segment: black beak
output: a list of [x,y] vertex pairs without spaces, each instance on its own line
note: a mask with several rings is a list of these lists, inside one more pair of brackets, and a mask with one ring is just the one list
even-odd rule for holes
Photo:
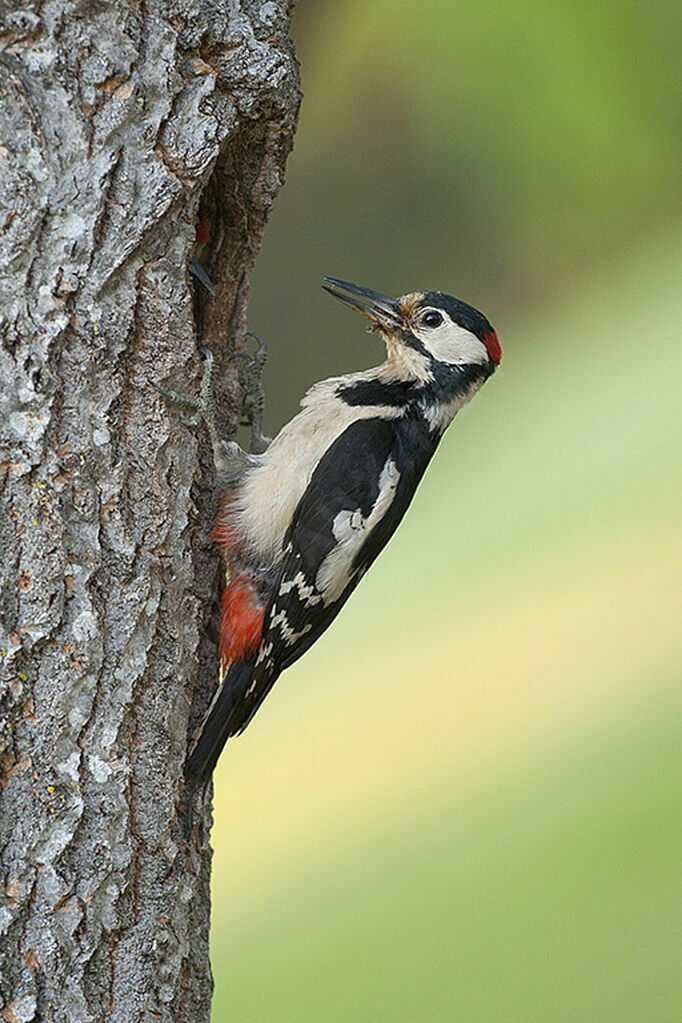
[[333,296],[371,320],[374,326],[383,329],[394,330],[402,325],[402,316],[397,300],[363,287],[354,284],[329,277],[325,277],[323,287]]

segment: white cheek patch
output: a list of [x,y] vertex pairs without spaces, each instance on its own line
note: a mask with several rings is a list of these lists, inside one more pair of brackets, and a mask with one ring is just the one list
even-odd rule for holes
[[392,503],[400,478],[395,462],[390,457],[385,464],[379,479],[379,492],[374,505],[368,515],[364,517],[360,509],[340,511],[334,519],[332,529],[337,544],[322,562],[316,576],[316,587],[322,594],[325,606],[335,601],[340,597],[353,576],[352,567],[353,562],[362,545],[371,531],[384,515]]
[[471,332],[465,328],[452,322],[446,314],[443,324],[437,328],[417,328],[413,331],[435,360],[454,365],[463,365],[475,363],[486,364],[489,358],[485,345]]

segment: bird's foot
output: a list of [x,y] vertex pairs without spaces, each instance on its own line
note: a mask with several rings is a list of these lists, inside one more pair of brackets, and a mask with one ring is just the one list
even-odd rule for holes
[[201,420],[206,424],[211,440],[216,470],[224,485],[233,485],[243,476],[244,472],[258,461],[255,457],[266,450],[271,440],[261,433],[264,399],[261,384],[261,375],[266,356],[266,345],[260,337],[250,334],[260,342],[254,357],[247,352],[237,353],[231,357],[246,359],[243,371],[243,384],[245,391],[242,413],[245,417],[243,425],[251,425],[250,454],[244,451],[237,442],[220,438],[217,430],[213,384],[213,354],[207,346],[201,346],[199,350],[204,360],[204,366],[199,396],[187,395],[152,384],[156,391],[172,403],[191,410],[195,414],[190,418],[181,417],[182,424],[195,428]]
[[211,350],[205,346],[201,346],[199,350],[204,360],[204,366],[199,396],[193,396],[162,388],[155,383],[151,383],[155,390],[172,403],[194,410],[198,418],[181,418],[184,425],[194,427],[198,426],[198,420],[203,420],[207,427],[214,447],[220,442],[216,425],[215,412],[215,404],[212,379],[214,359]]
[[209,433],[212,445],[214,462],[221,489],[234,486],[255,463],[256,459],[243,450],[237,442],[221,439],[218,434],[215,416],[215,403],[212,376],[214,359],[209,347],[203,346],[199,349],[205,361],[199,397],[183,394],[162,388],[156,384],[152,385],[160,394],[173,403],[193,410],[196,417],[189,419],[181,417],[183,424],[195,428],[200,420],[205,423]]
[[244,388],[244,399],[242,409],[243,418],[242,425],[251,425],[251,433],[250,450],[252,454],[261,454],[266,451],[270,443],[270,438],[265,437],[262,432],[262,425],[265,401],[262,386],[262,375],[267,356],[267,347],[263,338],[256,333],[248,332],[246,337],[252,337],[259,343],[255,354],[251,355],[246,351],[235,353],[231,359],[245,359],[241,375]]

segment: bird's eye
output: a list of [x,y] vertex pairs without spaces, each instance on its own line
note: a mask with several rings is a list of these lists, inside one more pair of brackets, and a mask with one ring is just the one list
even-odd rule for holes
[[432,310],[425,312],[421,318],[422,324],[430,328],[435,328],[439,326],[443,323],[443,316],[437,311]]

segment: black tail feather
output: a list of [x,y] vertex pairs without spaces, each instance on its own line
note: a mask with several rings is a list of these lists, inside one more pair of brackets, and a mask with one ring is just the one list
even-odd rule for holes
[[242,732],[247,726],[274,684],[279,674],[270,660],[266,658],[255,666],[254,661],[240,661],[231,665],[207,713],[197,738],[188,758],[186,770],[188,776],[198,781],[206,781],[212,773],[227,739]]
[[241,731],[247,722],[243,720],[247,702],[245,696],[253,670],[253,662],[238,662],[231,666],[218,690],[201,727],[199,734],[187,762],[187,774],[197,780],[207,780],[212,773],[227,739]]

